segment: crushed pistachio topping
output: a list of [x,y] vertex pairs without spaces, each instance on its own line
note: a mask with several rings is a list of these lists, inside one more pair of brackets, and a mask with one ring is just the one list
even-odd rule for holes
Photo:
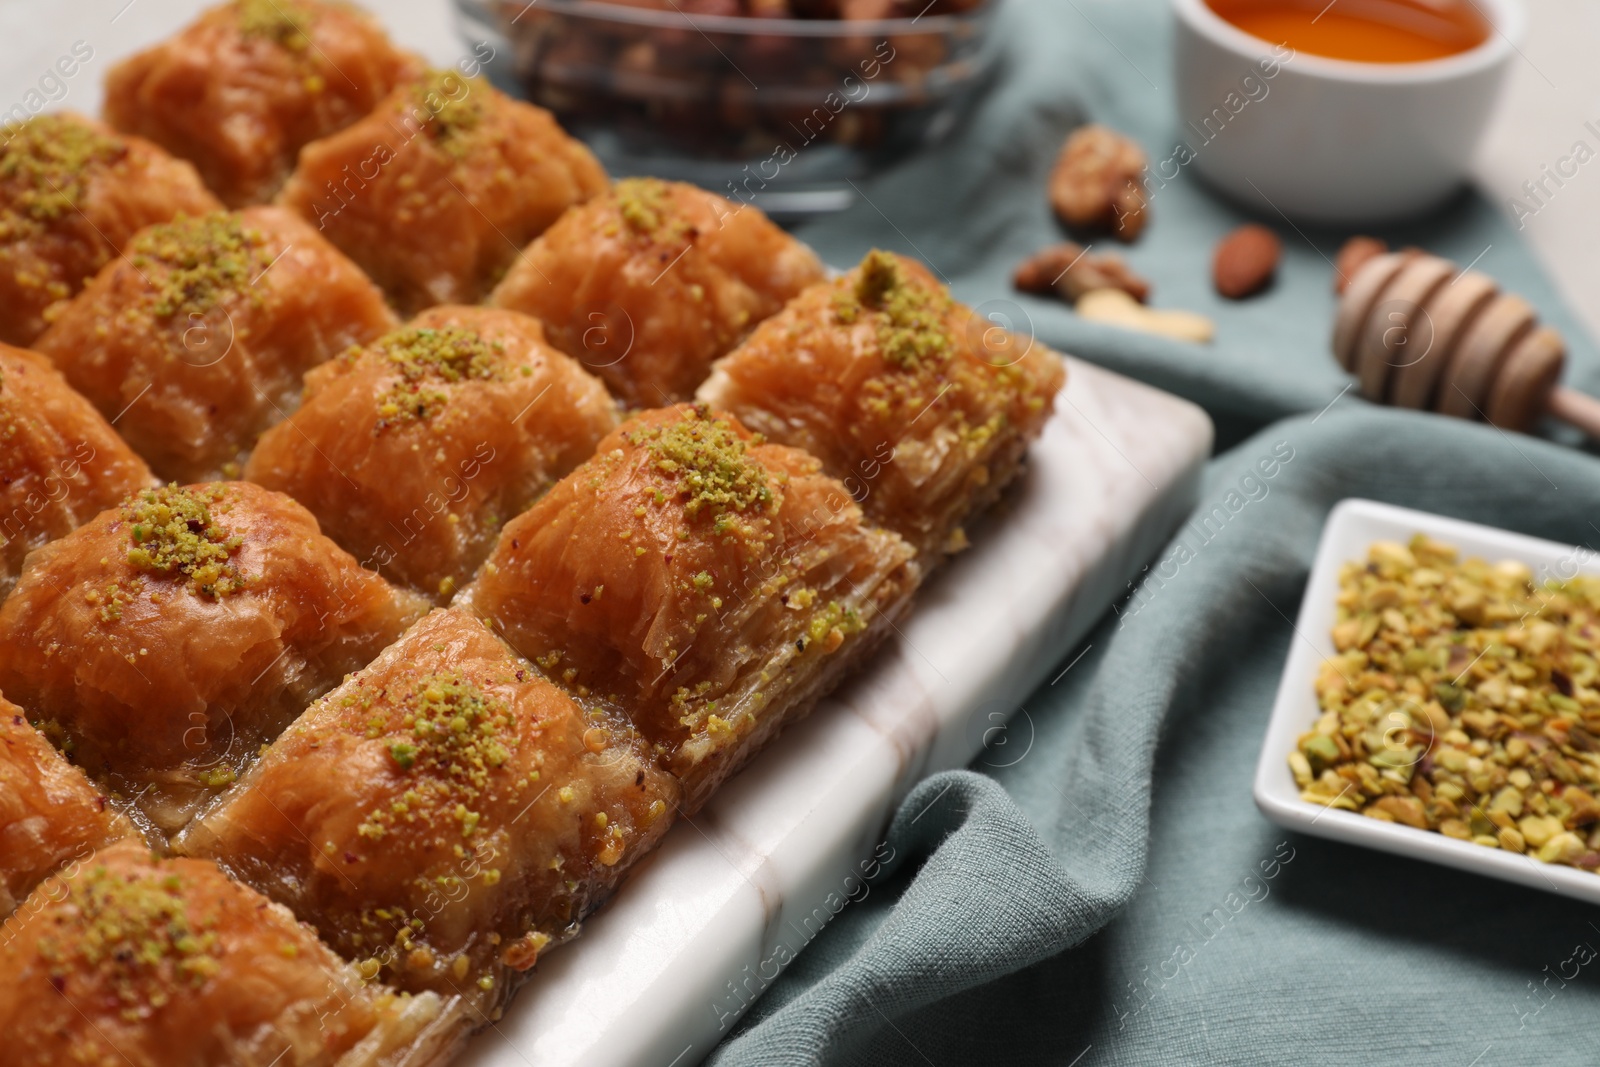
[[621,218],[631,232],[653,240],[670,243],[695,236],[693,228],[675,212],[668,184],[660,179],[650,178],[630,178],[617,182],[613,191]]
[[15,240],[42,231],[47,224],[78,210],[87,192],[88,183],[96,169],[116,163],[128,153],[126,144],[68,116],[47,113],[4,127],[0,135],[0,240]]
[[447,392],[438,386],[472,380],[496,380],[503,376],[505,347],[502,342],[485,340],[477,331],[451,326],[440,329],[404,328],[379,339],[373,346],[391,365],[398,375],[390,389],[379,398],[380,427],[409,420],[423,420],[438,412],[449,398]]
[[[22,407],[23,398],[13,389],[8,395],[4,375],[0,371],[0,442],[10,442],[32,427],[32,420],[28,418]],[[21,459],[19,452],[8,450],[0,456],[15,463]],[[0,463],[0,477],[7,478],[6,485],[15,476],[7,472],[4,465]],[[0,526],[0,547],[8,543],[4,528]]]
[[212,514],[212,506],[224,502],[227,496],[221,486],[187,488],[170,485],[156,489],[141,491],[124,500],[120,515],[128,527],[130,541],[127,562],[141,572],[184,576],[189,592],[219,598],[242,589],[246,581],[230,559],[244,540],[220,524]]
[[883,359],[904,370],[913,372],[942,364],[956,349],[946,318],[952,302],[942,288],[930,288],[911,281],[897,257],[878,249],[868,253],[857,269],[854,283],[842,279],[833,297],[834,318],[843,325],[851,325],[870,316],[874,322]]
[[239,30],[244,36],[266,38],[293,52],[304,52],[310,45],[311,12],[290,0],[236,0],[235,9]]
[[225,765],[217,765],[203,770],[197,775],[197,779],[201,785],[211,789],[222,789],[229,785],[236,780],[237,775],[234,769]]
[[366,725],[369,737],[387,737],[387,751],[397,768],[416,778],[399,800],[371,812],[360,828],[361,835],[376,841],[398,825],[443,818],[458,825],[462,837],[472,837],[483,816],[472,807],[490,787],[490,775],[508,761],[515,741],[514,719],[507,704],[470,681],[451,675],[429,675],[419,680],[393,711],[380,712]]
[[1028,369],[1019,362],[997,365],[973,348],[977,334],[994,326],[954,302],[942,287],[912,274],[899,258],[882,251],[869,252],[855,273],[837,280],[824,298],[830,306],[832,322],[821,328],[854,327],[871,330],[886,367],[859,383],[856,399],[859,410],[886,432],[899,436],[915,425],[919,437],[955,435],[957,445],[973,460],[992,450],[1014,420],[1044,406]]
[[829,654],[840,648],[846,638],[861,632],[865,629],[865,624],[856,608],[832,601],[809,620],[804,631],[795,643],[797,651],[804,652],[815,647]]
[[489,91],[488,85],[480,78],[468,78],[452,69],[431,69],[411,87],[412,103],[428,116],[425,128],[436,142],[448,149],[462,149],[467,138],[481,126],[486,115],[486,101]]
[[[724,707],[712,681],[703,678],[692,686],[678,686],[669,699],[680,725],[693,734],[700,734],[713,745],[723,745],[746,735],[757,723],[751,708]],[[811,654],[830,655],[838,651],[848,639],[866,630],[866,621],[854,606],[830,600],[807,618],[798,618],[790,635],[790,647],[795,657]],[[803,611],[816,602],[815,590],[799,589],[796,595],[784,595],[783,603]],[[757,708],[765,697],[756,693]],[[764,673],[762,681],[770,680]]]
[[[377,844],[394,832],[410,842],[433,840],[448,843],[458,862],[442,871],[436,866],[417,873],[411,883],[424,895],[459,900],[470,888],[470,881],[487,888],[501,881],[501,870],[488,864],[496,855],[491,826],[484,823],[482,807],[515,800],[538,782],[540,772],[498,773],[511,759],[517,744],[517,723],[508,703],[468,678],[452,673],[423,675],[404,690],[386,689],[376,694],[357,689],[328,697],[346,709],[345,722],[369,740],[378,742],[401,777],[402,788],[391,800],[369,811],[356,831],[362,839]],[[360,929],[350,935],[350,946],[369,957],[359,965],[367,979],[374,979],[385,969],[430,969],[442,962],[434,949],[422,943],[427,923],[413,910],[396,905],[367,908],[361,915]],[[473,963],[459,955],[450,964],[458,981],[466,978]]]
[[[678,713],[680,724],[692,731],[703,728],[714,738],[720,740],[732,735],[733,727],[716,714],[720,703],[718,699],[706,699],[714,688],[710,680],[700,680],[691,688],[680,685],[669,699],[674,711]],[[746,713],[745,720],[753,725],[753,717]]]
[[64,725],[58,719],[36,719],[31,721],[32,726],[42,735],[59,751],[70,760],[74,757],[77,747],[76,739],[69,734]]
[[726,420],[712,417],[708,408],[699,404],[684,412],[682,419],[665,426],[651,426],[627,433],[628,443],[646,450],[652,455],[654,469],[677,480],[686,513],[692,517],[704,510],[715,516],[723,527],[729,514],[763,510],[773,498],[766,468],[748,454],[747,443]]
[[668,206],[665,184],[659,180],[636,178],[619,181],[614,189],[620,215],[630,228],[641,233],[652,233],[661,225]]
[[[539,954],[553,939],[542,931],[534,930],[508,945],[501,951],[501,960],[507,966],[523,972],[533,967],[537,961]],[[493,988],[482,986],[480,981],[480,988]]]
[[158,275],[148,311],[159,319],[201,314],[224,302],[244,293],[273,260],[261,231],[246,227],[237,213],[218,212],[194,218],[180,217],[171,222],[148,228],[132,242],[129,259],[142,273]]
[[177,980],[201,986],[219,971],[222,949],[212,919],[192,920],[183,900],[186,880],[166,863],[153,860],[150,865],[131,872],[114,873],[101,864],[66,882],[62,906],[77,912],[71,926],[39,940],[38,951],[57,987],[82,981],[81,970],[93,971],[121,1005],[123,1017],[134,1020],[168,1002],[168,986]]
[[91,589],[84,594],[84,601],[92,608],[97,609],[100,617],[105,622],[118,622],[122,617],[123,611],[139,594],[143,587],[143,580],[137,578],[127,583],[120,577],[106,584],[102,589]]
[[1454,548],[1417,534],[1408,545],[1385,541],[1372,545],[1365,563],[1347,563],[1341,571],[1333,640],[1337,654],[1325,663],[1315,684],[1322,715],[1287,758],[1304,800],[1552,862],[1600,871],[1600,657],[1600,576],[1586,575],[1537,583],[1523,563],[1460,559]]

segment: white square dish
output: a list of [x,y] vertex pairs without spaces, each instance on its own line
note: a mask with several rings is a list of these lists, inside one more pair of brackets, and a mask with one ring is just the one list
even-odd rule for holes
[[1333,509],[1324,528],[1296,623],[1293,638],[1256,769],[1253,792],[1257,806],[1272,822],[1300,832],[1423,860],[1600,904],[1600,874],[1539,861],[1531,856],[1504,851],[1304,801],[1288,767],[1287,755],[1320,715],[1313,683],[1323,661],[1334,654],[1331,637],[1341,564],[1366,558],[1368,547],[1376,540],[1405,541],[1420,532],[1458,548],[1463,558],[1476,555],[1490,561],[1517,560],[1532,568],[1537,580],[1600,570],[1593,551],[1413,510],[1360,499],[1346,499]]

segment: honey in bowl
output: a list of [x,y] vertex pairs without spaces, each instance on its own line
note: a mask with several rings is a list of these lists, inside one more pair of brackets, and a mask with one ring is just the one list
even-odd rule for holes
[[1375,63],[1409,63],[1441,59],[1474,49],[1486,41],[1492,28],[1468,0],[1313,0],[1205,0],[1209,7],[1224,19],[1244,31],[1269,42],[1286,44],[1298,52],[1339,59]]

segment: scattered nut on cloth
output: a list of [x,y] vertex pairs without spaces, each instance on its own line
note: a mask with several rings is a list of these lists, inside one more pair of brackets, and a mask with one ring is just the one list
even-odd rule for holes
[[1074,304],[1086,293],[1101,289],[1120,289],[1141,303],[1146,302],[1151,290],[1150,283],[1132,271],[1121,257],[1114,254],[1094,255],[1074,242],[1063,242],[1040,250],[1018,265],[1013,276],[1013,285],[1020,291],[1046,295],[1054,294]]
[[1335,260],[1334,290],[1336,294],[1342,295],[1361,268],[1370,260],[1388,251],[1388,244],[1384,240],[1368,236],[1354,236],[1343,245]]
[[1109,231],[1127,243],[1137,239],[1148,221],[1148,203],[1141,176],[1148,158],[1134,141],[1104,126],[1093,124],[1080,127],[1065,141],[1049,180],[1049,197],[1054,212],[1064,225],[1076,232]]
[[1217,244],[1213,259],[1213,280],[1218,293],[1229,299],[1244,299],[1265,289],[1273,281],[1282,251],[1281,241],[1273,231],[1261,225],[1251,224],[1235,229]]
[[1147,308],[1121,289],[1098,289],[1085,294],[1077,301],[1076,310],[1082,318],[1196,343],[1209,343],[1216,332],[1212,321],[1204,316],[1187,311]]

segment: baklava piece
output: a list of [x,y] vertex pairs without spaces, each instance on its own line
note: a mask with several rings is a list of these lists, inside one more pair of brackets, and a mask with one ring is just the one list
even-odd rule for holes
[[107,76],[105,116],[119,130],[146,137],[195,165],[208,186],[231,208],[264,202],[275,195],[293,169],[301,146],[346,128],[364,116],[419,65],[415,59],[394,48],[374,18],[351,5],[313,0],[237,0],[210,9],[177,35],[115,65]]
[[135,836],[134,828],[86,778],[81,770],[71,765],[26,719],[22,710],[0,695],[0,916],[9,915],[41,881],[67,864],[86,858],[91,852],[119,838]]
[[1040,343],[1004,329],[957,302],[919,262],[874,250],[848,275],[812,288],[760,327],[718,366],[698,394],[702,401],[733,413],[751,429],[820,457],[827,472],[843,481],[873,521],[894,530],[915,545],[927,566],[967,544],[963,525],[989,506],[1019,471],[1028,445],[1041,433],[1065,377],[1063,359]]
[[476,618],[444,608],[421,621],[376,661],[307,710],[220,802],[177,839],[180,851],[207,856],[317,927],[326,941],[363,971],[403,989],[463,995],[477,1019],[496,1018],[520,973],[532,967],[542,950],[575,934],[580,920],[610,893],[629,864],[652,846],[674,818],[677,782],[652,764],[647,748],[618,717],[582,706],[513,653]]
[[615,393],[631,407],[654,407],[688,399],[710,370],[712,362],[738,344],[760,321],[779,311],[790,298],[824,277],[824,267],[811,250],[776,226],[759,210],[734,203],[690,185],[650,179],[621,180],[612,191],[567,214],[524,252],[495,292],[490,302],[541,318],[553,343],[602,376]]
[[588,148],[566,134],[547,111],[503,95],[482,79],[436,69],[394,91],[370,116],[343,132],[306,146],[280,201],[308,219],[374,277],[404,315],[438,304],[479,304],[525,244],[552,224],[566,209],[605,190],[607,178]]
[[71,389],[46,360],[32,352],[0,345],[0,601],[11,591],[28,551],[68,532],[137,489],[152,485],[149,470],[84,398]]
[[820,473],[818,461],[795,449],[763,443],[731,418],[684,405],[640,413],[600,443],[597,453],[505,529],[493,553],[459,603],[489,621],[516,649],[577,694],[620,709],[652,743],[661,762],[684,782],[687,810],[692,814],[727,776],[787,723],[802,715],[887,633],[918,581],[912,548],[895,534],[864,525],[861,511],[840,483]]
[[158,858],[134,842],[111,845],[40,886],[6,923],[0,941],[0,1019],[8,1067],[210,1067],[433,1067],[445,1063],[464,1031],[458,1006],[433,994],[407,996],[364,981],[289,913],[203,860]]
[[184,214],[195,215],[218,209],[222,205],[204,188],[193,168],[142,139],[119,136],[101,124],[72,113],[47,113],[0,129],[0,342],[27,347],[45,328],[51,306],[75,295],[89,278],[120,253],[137,230]]
[[314,518],[290,498],[244,482],[146,489],[66,536],[34,551],[13,594],[0,608],[0,689],[101,785],[131,800],[159,829],[170,832],[185,823],[196,807],[231,782],[250,760],[312,701],[371,660],[427,608],[425,600],[391,586],[320,534]]
[[106,267],[64,310],[34,347],[48,356],[162,478],[187,482],[236,476],[258,435],[296,407],[304,373],[353,344],[365,343],[393,328],[396,321],[371,280],[299,218],[278,207],[258,207],[179,220],[147,229],[132,240],[124,257]]
[[545,343],[539,322],[514,312],[488,308],[442,307],[428,310],[401,329],[310,371],[300,410],[263,436],[246,470],[247,479],[292,495],[316,515],[323,531],[369,566],[444,603],[467,581],[488,554],[502,526],[587,457],[617,422],[614,402],[599,381]]

